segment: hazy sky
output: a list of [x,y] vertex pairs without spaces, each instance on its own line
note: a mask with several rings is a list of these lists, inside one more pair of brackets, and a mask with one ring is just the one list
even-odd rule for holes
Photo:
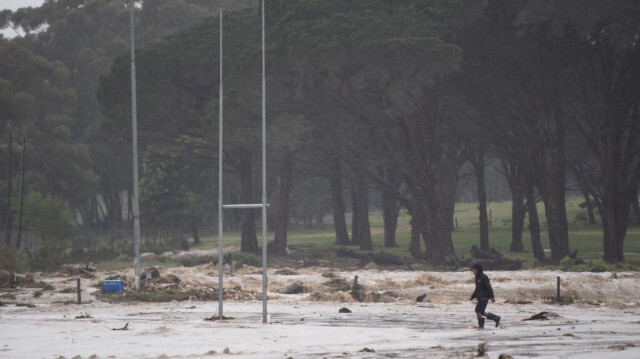
[[32,7],[38,7],[45,1],[43,0],[0,0],[0,9],[4,10],[5,9],[15,10],[19,8],[27,7],[31,6]]
[[[0,10],[8,9],[14,11],[19,8],[28,7],[39,7],[45,0],[0,0]],[[0,30],[0,33],[4,35],[5,37],[10,38],[14,37],[17,34],[11,29]]]

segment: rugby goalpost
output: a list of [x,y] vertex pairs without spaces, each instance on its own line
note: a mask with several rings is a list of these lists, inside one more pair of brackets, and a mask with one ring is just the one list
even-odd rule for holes
[[219,239],[218,252],[218,301],[219,305],[218,314],[218,319],[223,320],[223,282],[224,268],[223,263],[224,259],[223,244],[223,213],[224,209],[242,209],[261,208],[262,212],[262,300],[263,304],[262,313],[262,323],[268,323],[267,306],[267,223],[266,210],[268,206],[266,202],[266,94],[265,71],[265,15],[264,0],[261,0],[262,40],[262,133],[262,199],[261,203],[253,204],[224,204],[223,199],[223,91],[223,9],[220,9],[219,20],[220,31],[219,45],[219,75],[220,79],[219,86],[219,134],[218,187],[219,191],[218,196],[218,235]]

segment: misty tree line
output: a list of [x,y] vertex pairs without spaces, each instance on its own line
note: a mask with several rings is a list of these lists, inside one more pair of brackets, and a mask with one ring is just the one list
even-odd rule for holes
[[[604,259],[612,263],[624,261],[623,246],[628,225],[638,220],[640,75],[640,4],[634,1],[534,0],[415,0],[398,3],[380,0],[266,0],[268,158],[269,225],[274,234],[271,250],[284,253],[291,217],[310,217],[326,211],[332,213],[337,245],[355,244],[365,251],[373,248],[369,222],[370,201],[375,195],[383,211],[386,247],[396,246],[395,233],[401,208],[411,215],[410,254],[438,265],[458,262],[452,243],[453,213],[462,167],[472,168],[478,188],[481,248],[489,249],[485,177],[489,161],[500,166],[513,198],[511,251],[523,251],[522,234],[527,216],[533,253],[537,260],[556,262],[570,254],[566,201],[567,185],[575,183],[584,196],[591,216],[596,208],[602,222]],[[130,64],[127,50],[128,10],[122,2],[102,0],[46,1],[41,8],[2,13],[0,25],[23,28],[27,35],[0,42],[0,114],[3,126],[1,166],[9,172],[0,179],[6,244],[18,245],[15,232],[22,217],[30,231],[45,237],[129,236],[131,172]],[[142,232],[146,238],[168,238],[173,246],[179,246],[187,234],[198,240],[201,231],[211,231],[217,218],[219,43],[218,8],[225,8],[224,33],[224,186],[226,203],[255,203],[259,197],[261,93],[260,82],[260,10],[256,1],[144,1],[136,9],[138,106]],[[242,228],[241,250],[258,251],[255,211],[225,212],[225,224]],[[535,205],[538,198],[543,202],[552,258],[546,258],[540,239],[542,227]],[[351,234],[345,216],[352,212]]]

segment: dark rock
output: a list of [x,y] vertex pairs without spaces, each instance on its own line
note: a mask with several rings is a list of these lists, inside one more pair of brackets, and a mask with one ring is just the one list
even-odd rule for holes
[[308,292],[308,291],[304,285],[301,281],[297,281],[280,290],[279,292],[285,294],[298,294]]
[[523,319],[523,321],[534,320],[547,320],[550,318],[557,318],[561,316],[556,313],[543,311],[533,315],[531,317]]
[[474,263],[480,263],[485,269],[492,270],[518,270],[522,268],[522,261],[506,258],[501,253],[494,249],[486,250],[481,249],[475,245],[470,248],[470,253]]

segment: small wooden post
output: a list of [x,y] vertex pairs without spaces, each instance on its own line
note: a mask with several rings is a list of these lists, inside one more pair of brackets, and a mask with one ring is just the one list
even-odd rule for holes
[[81,282],[79,277],[77,280],[77,304],[81,304]]
[[459,228],[458,225],[458,220],[456,216],[455,219],[455,229],[457,230]]
[[560,278],[558,275],[557,280],[557,297],[558,303],[561,299],[560,284]]

